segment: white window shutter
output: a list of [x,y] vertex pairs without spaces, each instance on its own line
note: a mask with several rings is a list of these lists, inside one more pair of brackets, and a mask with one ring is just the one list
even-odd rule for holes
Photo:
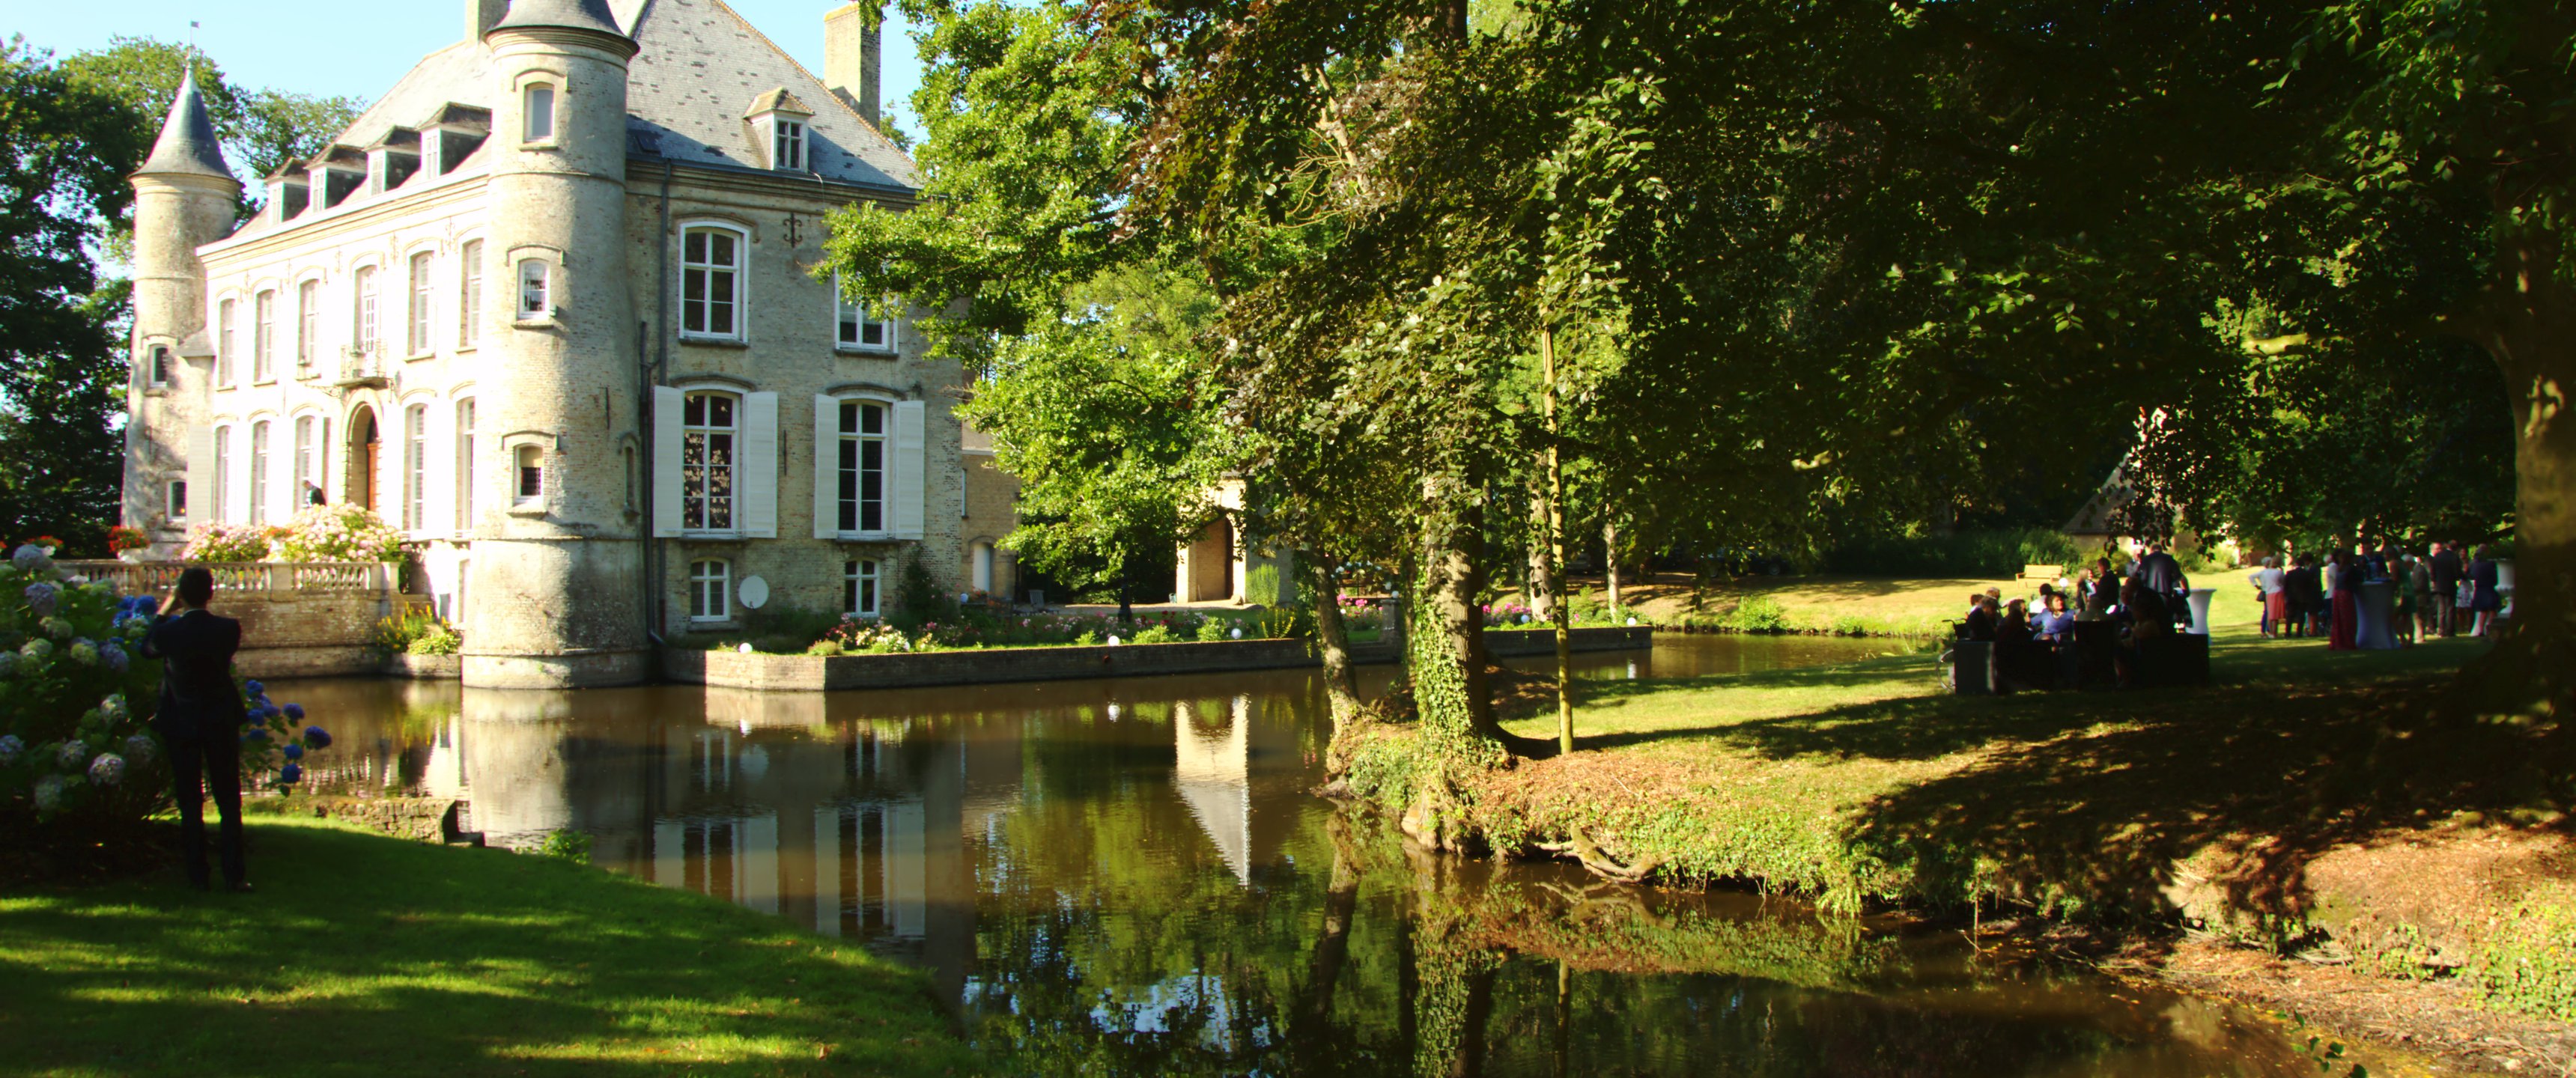
[[213,467],[216,454],[214,443],[215,430],[209,423],[189,426],[187,433],[187,457],[185,461],[187,490],[186,520],[193,526],[214,522],[219,509],[211,503],[217,486]]
[[896,539],[920,540],[926,536],[926,404],[920,401],[906,401],[893,404],[893,450],[894,464],[892,480],[893,532]]
[[224,505],[221,518],[226,523],[246,524],[249,520],[252,443],[249,424],[233,424],[226,454],[228,458]]
[[425,405],[424,485],[420,531],[435,536],[451,535],[455,530],[456,474],[455,412],[453,402],[433,399]]
[[813,438],[814,486],[812,536],[818,539],[832,539],[838,535],[839,414],[840,401],[827,395],[814,398],[814,429]]
[[682,427],[684,396],[680,390],[668,387],[653,387],[653,434],[651,454],[652,465],[653,533],[656,537],[679,537],[683,531],[682,478]]
[[777,537],[778,490],[782,461],[780,449],[778,395],[774,392],[755,392],[744,395],[743,443],[739,463],[743,500],[743,533],[752,538],[773,538]]

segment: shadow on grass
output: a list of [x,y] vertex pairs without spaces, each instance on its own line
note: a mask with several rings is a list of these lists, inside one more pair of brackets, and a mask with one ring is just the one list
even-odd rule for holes
[[733,906],[576,866],[495,851],[444,850],[329,827],[253,824],[255,895],[201,894],[180,886],[173,873],[135,883],[0,898],[0,1040],[11,1045],[12,1065],[44,1073],[350,1075],[750,1073],[936,1074],[968,1063],[918,977]]
[[[2233,863],[2221,884],[2238,906],[2274,912],[2293,910],[2304,888],[2303,865],[2332,847],[2469,811],[2503,816],[2556,810],[2563,798],[2569,738],[2552,729],[2503,723],[2442,724],[2431,715],[2450,674],[2482,648],[2461,640],[2395,653],[2329,653],[2317,644],[2224,641],[2212,658],[2217,687],[2193,690],[2027,694],[1998,698],[1915,696],[1781,717],[1701,724],[1585,739],[1590,749],[1687,739],[1764,759],[1927,760],[1968,753],[1960,768],[1847,809],[1847,838],[1859,851],[1900,869],[1923,899],[1939,902],[1986,892],[2068,911],[2143,912],[2169,908],[2175,861],[2212,847]],[[1883,660],[1863,667],[1753,675],[1735,681],[1746,687],[1824,687],[1885,681],[1903,660]],[[1649,686],[1609,688],[1602,698],[1653,691]]]

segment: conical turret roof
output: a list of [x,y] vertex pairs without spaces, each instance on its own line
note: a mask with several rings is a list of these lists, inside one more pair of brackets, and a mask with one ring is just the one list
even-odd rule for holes
[[148,159],[135,175],[176,174],[194,174],[233,179],[232,174],[222,154],[218,138],[201,93],[195,85],[192,66],[184,75],[161,132]]
[[512,0],[508,13],[491,27],[488,33],[514,28],[537,27],[557,27],[596,31],[624,38],[605,0]]

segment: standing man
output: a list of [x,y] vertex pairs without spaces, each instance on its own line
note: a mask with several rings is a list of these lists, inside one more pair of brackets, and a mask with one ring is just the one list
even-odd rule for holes
[[2447,638],[2454,636],[2457,594],[2465,572],[2465,567],[2457,550],[2457,544],[2436,542],[2431,547],[2431,579],[2432,587],[2430,609],[2438,625],[2439,636]]
[[2161,543],[2151,543],[2133,575],[2133,579],[2145,590],[2165,601],[2164,606],[2175,622],[2188,625],[2188,606],[2179,602],[2177,597],[2188,586],[2178,561],[2169,554]]
[[165,661],[159,707],[152,724],[170,753],[176,805],[181,818],[183,863],[192,884],[202,891],[211,885],[202,808],[206,793],[211,792],[220,817],[220,856],[226,888],[236,892],[248,892],[241,826],[240,739],[248,708],[231,674],[241,637],[240,622],[207,611],[214,590],[211,572],[199,566],[185,570],[142,645],[143,656]]

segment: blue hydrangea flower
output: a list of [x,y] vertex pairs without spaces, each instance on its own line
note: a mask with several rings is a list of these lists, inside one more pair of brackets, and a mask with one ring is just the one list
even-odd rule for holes
[[37,809],[41,812],[50,813],[60,808],[66,787],[65,779],[58,775],[47,775],[38,779],[33,788],[34,799]]
[[303,745],[290,742],[283,747],[284,758],[291,761],[299,760],[305,755],[305,749]]
[[30,610],[39,618],[54,616],[59,607],[59,591],[54,585],[47,583],[37,583],[26,586],[23,593]]
[[134,734],[123,742],[124,756],[137,765],[149,763],[157,753],[157,746],[150,736],[145,734]]
[[58,761],[61,768],[66,771],[78,771],[89,762],[91,755],[89,746],[78,740],[71,740],[63,743],[58,750]]
[[[299,703],[289,703],[283,706],[283,713],[285,717],[293,721],[302,721],[305,717],[305,710]],[[319,730],[318,726],[308,729],[308,734]]]
[[44,549],[31,544],[26,544],[16,548],[11,560],[15,568],[24,573],[37,574],[51,567],[52,562],[50,556]]
[[0,735],[0,768],[14,763],[24,751],[24,741],[16,735]]
[[328,732],[318,725],[306,727],[303,733],[306,744],[315,749],[322,749],[330,746],[332,739]]
[[300,765],[291,762],[286,764],[280,769],[277,780],[279,785],[292,785],[301,781],[302,771]]
[[246,742],[264,742],[269,738],[269,733],[264,727],[252,726],[245,731],[242,738]]
[[90,762],[88,773],[90,780],[99,786],[110,787],[117,785],[122,779],[126,764],[123,759],[112,753],[103,753]]
[[245,683],[246,694],[254,698],[259,698],[265,695],[264,685],[259,680],[250,680]]

